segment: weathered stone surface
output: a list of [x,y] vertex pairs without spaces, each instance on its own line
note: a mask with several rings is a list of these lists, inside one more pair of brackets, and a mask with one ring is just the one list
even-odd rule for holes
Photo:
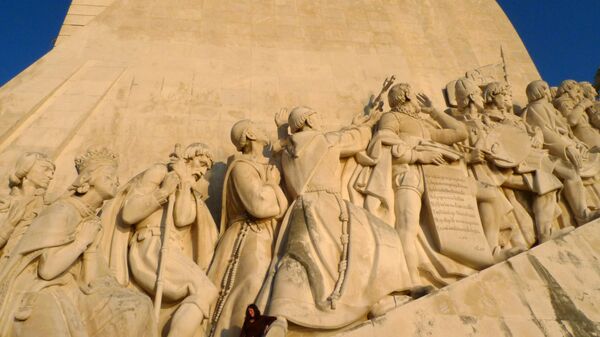
[[[110,143],[122,157],[122,178],[130,177],[163,158],[175,142],[203,141],[212,147],[217,161],[223,161],[234,151],[224,131],[240,118],[251,118],[259,123],[271,123],[273,114],[283,106],[308,105],[323,113],[326,124],[347,124],[353,114],[361,110],[382,79],[394,72],[399,79],[412,83],[414,88],[429,93],[437,107],[442,105],[441,89],[447,82],[464,74],[465,70],[500,62],[500,45],[504,49],[510,78],[518,101],[524,103],[523,89],[529,81],[539,76],[528,54],[509,21],[495,1],[444,1],[426,2],[408,0],[351,2],[333,1],[256,1],[134,0],[82,0],[73,3],[72,14],[85,14],[79,6],[96,5],[108,6],[91,21],[63,40],[48,54],[0,89],[0,181],[7,181],[3,178],[22,151],[42,151],[55,160],[59,169],[49,191],[50,195],[59,193],[75,175],[68,165],[75,153],[91,143]],[[212,183],[209,205],[215,216],[221,187]],[[214,182],[222,181],[225,165],[218,162],[214,169]]]
[[370,336],[384,337],[389,336],[407,336],[422,337],[426,336],[545,337],[563,336],[586,337],[600,336],[600,293],[597,289],[600,281],[600,255],[594,245],[600,238],[600,221],[596,220],[561,237],[550,241],[445,288],[388,313],[384,316],[367,322],[349,331],[338,334],[339,337]]

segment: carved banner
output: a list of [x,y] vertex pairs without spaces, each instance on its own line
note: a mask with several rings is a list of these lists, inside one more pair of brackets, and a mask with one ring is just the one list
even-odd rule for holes
[[491,250],[486,239],[478,212],[476,199],[466,175],[458,169],[444,166],[423,165],[425,181],[425,198],[430,221],[432,236],[436,240],[441,253],[472,267],[479,269],[494,264]]

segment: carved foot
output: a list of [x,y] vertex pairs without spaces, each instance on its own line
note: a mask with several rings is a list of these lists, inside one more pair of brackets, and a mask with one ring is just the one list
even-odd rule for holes
[[496,263],[498,263],[506,260],[509,258],[519,254],[527,250],[526,248],[520,247],[514,247],[506,249],[502,249],[502,248],[498,246],[494,248],[493,252],[493,256]]
[[585,213],[584,211],[584,216],[580,217],[576,217],[576,221],[578,226],[580,226],[596,219],[600,218],[600,210],[598,209],[590,210],[592,209],[586,209]]
[[285,337],[287,333],[288,327],[287,319],[281,316],[278,316],[276,321],[273,322],[269,327],[268,331],[266,332],[265,337]]
[[372,306],[367,316],[369,320],[377,317],[382,316],[386,313],[412,300],[411,296],[401,295],[388,295],[382,299]]
[[410,295],[412,299],[417,299],[421,297],[425,296],[432,292],[434,289],[434,287],[430,285],[426,285],[422,286],[417,286],[410,289]]

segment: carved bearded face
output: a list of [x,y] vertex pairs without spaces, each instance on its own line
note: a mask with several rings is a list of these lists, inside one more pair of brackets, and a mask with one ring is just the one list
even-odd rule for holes
[[36,188],[47,189],[51,180],[52,180],[54,173],[54,167],[49,161],[43,160],[36,160],[31,168],[26,175],[26,179],[33,184]]
[[207,156],[203,155],[199,155],[185,161],[188,167],[189,171],[196,181],[198,180],[206,174],[211,165],[211,160]]
[[95,169],[91,174],[90,185],[93,186],[100,196],[105,200],[111,199],[116,195],[119,184],[119,181],[117,175],[117,168],[112,165],[103,165]]

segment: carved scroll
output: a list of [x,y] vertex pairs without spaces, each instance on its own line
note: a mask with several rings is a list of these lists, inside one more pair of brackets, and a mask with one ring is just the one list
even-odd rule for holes
[[425,198],[431,227],[432,237],[436,240],[440,253],[473,267],[479,269],[483,266],[491,265],[494,263],[491,251],[482,228],[481,220],[479,216],[476,199],[466,175],[458,169],[443,166],[423,165],[425,181]]

